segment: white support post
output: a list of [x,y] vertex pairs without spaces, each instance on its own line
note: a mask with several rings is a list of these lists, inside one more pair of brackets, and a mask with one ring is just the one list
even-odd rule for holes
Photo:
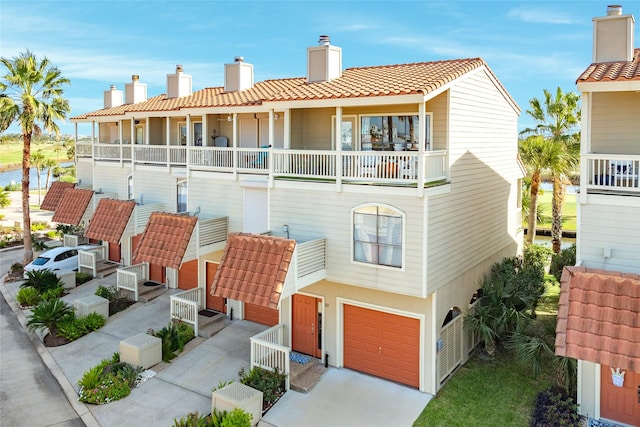
[[291,135],[290,128],[291,114],[291,110],[288,108],[284,110],[284,149],[290,149],[291,147]]
[[342,189],[342,176],[343,172],[342,169],[342,142],[341,137],[342,115],[343,111],[341,106],[337,106],[336,109],[335,130],[335,134],[334,138],[335,142],[336,160],[336,164],[335,168],[336,172],[336,190],[341,193]]
[[425,123],[426,119],[425,110],[425,103],[424,101],[419,104],[418,131],[418,160],[417,187],[418,197],[422,197],[424,193],[424,177],[425,161],[424,157],[426,136],[425,133]]

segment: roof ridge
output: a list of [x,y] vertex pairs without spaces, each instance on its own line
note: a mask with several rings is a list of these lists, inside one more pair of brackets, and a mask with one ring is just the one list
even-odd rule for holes
[[381,68],[391,68],[411,66],[418,65],[439,64],[446,63],[463,62],[468,61],[480,61],[486,63],[481,57],[475,57],[471,58],[466,58],[452,59],[432,61],[425,61],[405,63],[389,64],[377,65],[371,66],[353,67],[349,67],[344,70],[358,70],[362,69],[364,70],[368,69]]

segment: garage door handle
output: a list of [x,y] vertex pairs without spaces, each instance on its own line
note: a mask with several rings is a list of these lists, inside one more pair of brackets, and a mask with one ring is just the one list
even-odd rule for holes
[[382,349],[380,346],[378,351],[379,355],[381,355]]

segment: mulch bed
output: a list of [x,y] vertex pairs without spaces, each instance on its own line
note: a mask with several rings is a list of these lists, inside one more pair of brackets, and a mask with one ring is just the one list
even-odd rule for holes
[[54,336],[49,333],[44,337],[43,343],[44,342],[45,347],[54,347],[61,346],[67,344],[72,341],[60,336]]
[[109,315],[112,316],[117,313],[124,310],[135,303],[135,301],[125,298],[118,298],[109,302]]

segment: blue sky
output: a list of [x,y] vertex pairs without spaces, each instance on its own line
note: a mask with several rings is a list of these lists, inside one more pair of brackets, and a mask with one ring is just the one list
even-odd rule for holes
[[[332,44],[342,47],[344,68],[482,56],[521,108],[520,129],[532,125],[525,112],[532,97],[542,97],[543,88],[554,90],[558,85],[566,91],[575,91],[575,80],[592,60],[592,18],[605,15],[608,1],[379,1],[288,1],[174,1],[166,2],[146,0],[112,1],[19,1],[3,0],[0,4],[0,54],[7,59],[29,49],[39,57],[47,56],[72,82],[64,91],[74,115],[102,108],[103,93],[112,83],[122,90],[133,74],[139,74],[141,82],[147,83],[149,96],[165,93],[166,75],[174,72],[177,64],[183,65],[185,73],[193,75],[193,89],[223,85],[223,64],[232,62],[235,55],[254,65],[255,81],[273,78],[304,76],[306,72],[306,47],[317,45],[318,35],[329,34]],[[623,14],[633,14],[640,20],[640,2],[623,3]],[[63,133],[72,133],[73,125],[69,122],[60,124]],[[636,24],[636,47],[640,37]],[[8,132],[19,131],[14,125]]]

